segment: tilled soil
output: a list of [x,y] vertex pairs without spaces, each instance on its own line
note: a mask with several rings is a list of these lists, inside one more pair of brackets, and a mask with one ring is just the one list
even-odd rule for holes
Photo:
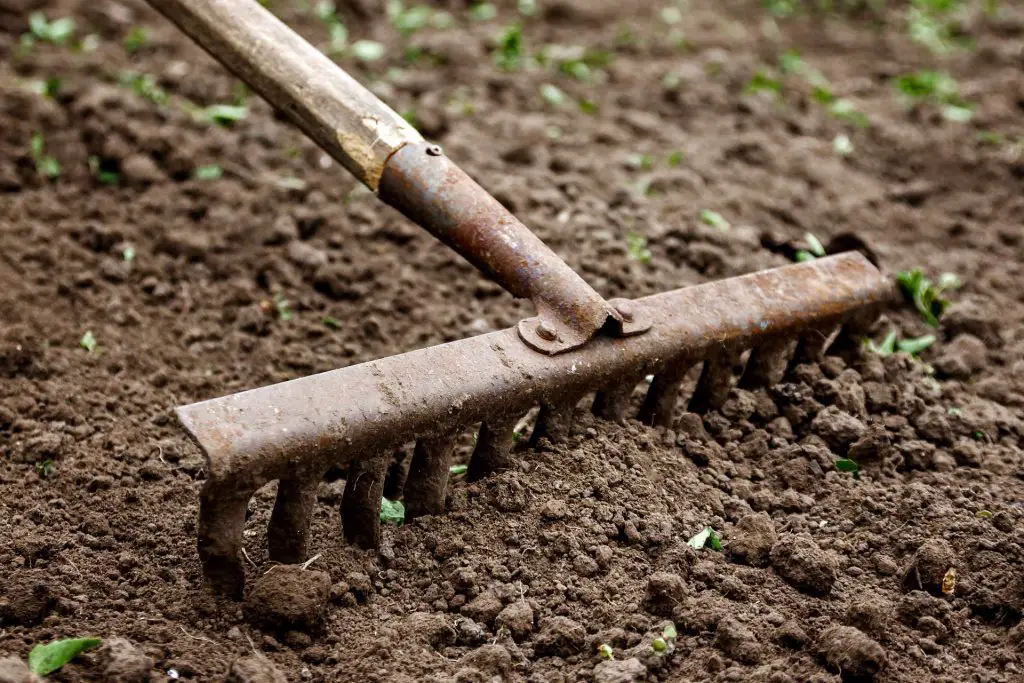
[[[238,83],[141,2],[1,0],[0,10],[0,654],[25,658],[35,642],[93,634],[106,642],[54,675],[54,680],[194,680],[721,681],[1011,681],[1024,679],[1024,482],[1024,158],[1013,140],[1024,140],[1024,9],[1010,2],[993,18],[974,11],[965,27],[976,47],[941,60],[977,108],[969,124],[946,121],[937,105],[906,106],[890,85],[895,75],[935,66],[937,59],[909,41],[897,7],[881,17],[801,17],[772,23],[754,2],[694,2],[670,25],[657,4],[541,0],[539,14],[523,21],[528,54],[549,43],[586,46],[612,55],[605,80],[582,82],[544,68],[503,73],[487,54],[500,27],[522,18],[508,5],[491,21],[473,21],[461,2],[448,3],[457,25],[398,37],[379,3],[362,1],[340,8],[351,36],[384,42],[387,56],[370,64],[341,60],[484,184],[607,296],[637,296],[786,263],[809,230],[823,240],[850,232],[869,244],[885,271],[955,272],[964,283],[922,360],[859,351],[798,367],[771,390],[735,391],[722,409],[701,417],[681,412],[675,431],[604,423],[582,412],[567,443],[520,450],[517,469],[470,485],[454,478],[445,515],[386,530],[380,553],[347,548],[338,532],[342,480],[322,483],[314,521],[313,562],[304,569],[267,563],[265,530],[275,485],[258,492],[246,530],[250,594],[244,604],[215,599],[204,587],[195,550],[196,512],[205,463],[172,420],[173,406],[509,326],[531,312],[364,191],[256,98],[246,118],[226,128],[196,121],[186,107],[233,101]],[[872,122],[860,129],[827,114],[802,78],[787,76],[778,97],[746,91],[752,74],[795,48]],[[18,46],[34,9],[77,19],[77,36],[98,36],[93,52],[40,43],[27,55]],[[273,10],[319,45],[328,35],[311,10],[274,0]],[[912,308],[887,313],[873,331],[914,337],[931,331]],[[29,148],[37,130],[62,171],[56,180],[41,178]],[[693,550],[686,541],[707,525],[721,534],[723,550]],[[129,56],[121,41],[138,24],[152,27],[152,40]],[[118,85],[125,70],[151,75],[169,102],[149,88]],[[32,93],[25,81],[61,77],[55,98]],[[732,226],[725,232],[698,220],[700,209],[717,210]],[[215,163],[224,170],[220,180],[193,180],[194,169]],[[537,94],[548,81],[566,93],[560,108]],[[649,261],[626,247],[632,233],[648,238]],[[670,621],[678,633],[660,653],[652,645]],[[858,477],[835,469],[840,456],[860,462]],[[853,154],[837,155],[833,140],[848,134]],[[99,345],[90,353],[78,343],[88,329]],[[118,186],[100,183],[96,170],[118,174]],[[587,115],[574,106],[583,97],[598,107]],[[20,680],[7,662],[0,680]]]

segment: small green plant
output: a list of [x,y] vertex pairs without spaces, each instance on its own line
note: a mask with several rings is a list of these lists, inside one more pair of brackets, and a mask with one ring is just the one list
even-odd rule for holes
[[46,154],[46,147],[45,140],[41,132],[34,132],[30,140],[30,153],[35,165],[37,172],[44,177],[53,179],[59,177],[61,172],[61,167],[59,162],[54,158]]
[[319,0],[314,9],[315,15],[324,25],[328,33],[328,44],[326,52],[331,55],[336,55],[344,53],[348,47],[348,32],[346,27],[337,15],[335,3],[331,0]]
[[795,261],[800,262],[810,261],[825,256],[826,252],[824,247],[818,238],[810,232],[805,233],[804,239],[808,245],[808,249],[804,250],[802,249],[797,251],[794,257]]
[[504,71],[515,71],[521,68],[525,50],[522,28],[521,24],[515,22],[505,27],[499,34],[497,38],[497,45],[494,57],[496,65]]
[[90,170],[101,184],[115,186],[120,184],[120,175],[118,172],[111,170],[109,166],[105,166],[98,156],[89,156],[88,163]]
[[464,464],[459,464],[457,465],[452,465],[449,469],[451,475],[456,476],[465,474],[468,470],[468,465]]
[[424,4],[406,8],[400,0],[387,3],[387,16],[394,27],[402,36],[408,36],[427,26],[431,21],[433,10]]
[[652,253],[648,247],[647,238],[635,232],[631,232],[626,235],[627,248],[630,258],[644,264],[650,263],[652,257]]
[[601,643],[597,648],[598,655],[603,659],[610,661],[614,661],[615,659],[613,650],[611,646],[606,643]]
[[39,676],[45,676],[60,669],[85,650],[99,646],[102,641],[97,638],[78,638],[54,641],[50,643],[37,645],[29,652],[28,663],[31,672]]
[[657,637],[652,641],[651,646],[655,653],[662,654],[668,651],[669,646],[665,639],[661,637]]
[[470,8],[470,16],[477,21],[488,21],[494,19],[497,15],[497,10],[494,4],[487,2],[478,2]]
[[206,181],[220,179],[223,175],[223,170],[219,165],[214,164],[197,167],[192,174],[194,179]]
[[147,26],[139,26],[131,29],[125,37],[123,41],[124,48],[128,54],[133,54],[147,45],[151,42],[152,32]]
[[122,254],[123,261],[130,264],[135,260],[136,256],[136,252],[135,248],[129,245],[123,249]]
[[881,343],[877,344],[872,339],[865,339],[865,344],[870,351],[882,356],[889,356],[896,352],[902,352],[912,356],[917,355],[934,344],[936,340],[935,335],[925,335],[915,338],[899,339],[897,331],[893,330],[888,333]]
[[699,213],[699,218],[702,223],[717,229],[723,232],[727,232],[731,227],[730,223],[719,213],[713,210],[707,209],[702,209]]
[[322,319],[322,324],[331,329],[338,330],[342,327],[341,321],[334,317],[330,315],[325,315]]
[[655,163],[655,158],[649,154],[634,153],[629,155],[626,160],[628,166],[636,170],[646,171],[653,170]]
[[782,91],[782,85],[781,81],[773,77],[766,69],[757,69],[744,90],[750,94],[765,92],[778,96]]
[[381,500],[380,521],[385,524],[392,524],[396,526],[403,526],[405,518],[405,508],[403,502],[399,500],[393,501],[383,497]]
[[352,55],[357,59],[364,62],[372,62],[377,61],[383,58],[385,54],[385,48],[383,44],[379,42],[370,40],[359,40],[352,44],[351,49]]
[[844,158],[850,156],[854,151],[854,147],[849,137],[845,134],[837,134],[833,141],[833,151],[839,156]]
[[169,100],[168,93],[158,86],[155,78],[150,74],[145,74],[129,71],[120,73],[119,82],[122,86],[130,88],[134,94],[149,100],[155,104],[162,106],[167,104]]
[[897,281],[903,294],[912,302],[923,317],[926,323],[934,327],[938,327],[940,318],[951,303],[943,296],[947,291],[957,289],[962,285],[955,275],[947,273],[941,276],[937,285],[926,277],[920,269],[901,272],[897,275]]
[[44,97],[55,98],[60,92],[62,85],[62,79],[55,76],[49,77],[43,80],[34,80],[26,82],[25,87],[29,90]]
[[96,338],[91,330],[87,330],[79,341],[79,344],[82,348],[91,353],[96,350],[98,343]]
[[545,83],[540,86],[539,91],[541,97],[549,106],[557,108],[564,105],[566,101],[566,96],[564,92],[556,86],[550,83]]
[[48,478],[54,473],[54,463],[52,459],[46,459],[35,464],[36,470],[39,476],[44,479]]
[[940,106],[943,117],[952,122],[964,123],[972,119],[974,105],[961,98],[957,82],[946,73],[929,69],[898,76],[893,83],[907,102],[931,101]]
[[214,104],[201,109],[197,113],[198,119],[224,126],[229,126],[248,117],[248,108],[244,106],[224,104]]
[[290,302],[284,297],[282,293],[278,292],[273,295],[273,308],[278,318],[282,321],[286,322],[292,319],[293,315]]
[[834,464],[838,471],[854,474],[855,478],[860,470],[860,465],[853,460],[848,458],[843,458],[841,459],[837,459]]
[[33,12],[29,17],[29,23],[30,33],[22,37],[22,44],[30,48],[37,41],[50,43],[56,45],[65,45],[73,36],[76,26],[74,19],[70,17],[60,18],[50,21],[43,12]]
[[689,539],[686,544],[692,548],[699,550],[707,547],[717,551],[722,551],[722,546],[718,536],[712,527],[706,526],[699,532]]
[[675,150],[670,152],[667,158],[667,162],[668,166],[673,167],[677,167],[681,165],[685,158],[685,153],[679,150]]

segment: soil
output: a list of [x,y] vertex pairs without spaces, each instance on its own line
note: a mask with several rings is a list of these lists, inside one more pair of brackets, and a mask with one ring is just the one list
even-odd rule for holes
[[[975,45],[940,60],[908,40],[899,4],[883,12],[769,21],[758,3],[695,1],[668,25],[659,5],[586,0],[543,0],[523,25],[528,52],[546,43],[587,46],[613,55],[605,80],[587,83],[540,68],[503,73],[488,56],[497,30],[519,16],[504,3],[493,21],[473,21],[460,1],[448,4],[457,26],[399,37],[380,2],[339,3],[351,37],[381,40],[388,50],[379,62],[342,61],[507,204],[604,295],[633,297],[784,264],[809,231],[824,241],[850,232],[868,244],[884,269],[956,273],[964,283],[921,361],[860,351],[797,367],[771,390],[735,391],[720,412],[680,416],[675,431],[605,423],[581,413],[567,442],[520,451],[515,470],[471,484],[454,478],[444,515],[386,529],[380,553],[345,546],[337,511],[344,480],[321,484],[309,567],[275,567],[266,561],[266,531],[275,485],[257,493],[246,529],[250,595],[244,604],[215,598],[203,585],[195,545],[197,504],[205,463],[171,417],[177,405],[510,326],[532,312],[367,193],[260,100],[252,98],[248,117],[225,128],[197,121],[181,107],[233,101],[238,83],[140,1],[0,0],[0,655],[24,659],[34,643],[95,634],[105,642],[52,676],[52,680],[667,681],[1018,681],[1024,674],[1024,249],[1024,123],[1024,7],[1006,2],[996,17],[972,11],[963,27]],[[792,47],[872,121],[862,129],[828,115],[801,78],[786,76],[780,96],[746,92],[752,74]],[[969,123],[950,122],[931,103],[909,107],[896,96],[891,78],[940,63],[977,107]],[[40,43],[27,55],[18,50],[30,10],[76,18],[78,34],[99,37],[93,52]],[[308,7],[274,0],[272,10],[319,45],[328,33]],[[877,340],[893,327],[909,338],[933,331],[911,307],[887,312],[872,331]],[[117,83],[125,70],[151,74],[172,100],[163,106]],[[58,179],[42,178],[29,151],[36,130],[62,170]],[[690,548],[686,541],[708,525],[721,536],[722,551]],[[63,84],[53,99],[28,91],[23,81],[58,76]],[[139,24],[152,28],[151,41],[130,55],[121,42]],[[651,258],[636,260],[626,247],[630,232],[646,236]],[[546,81],[559,85],[568,101],[556,108],[537,94]],[[732,224],[723,232],[699,221],[700,209],[716,210]],[[222,167],[220,180],[193,180],[196,167]],[[857,477],[835,468],[842,455],[862,464]],[[840,157],[832,141],[842,132],[855,151]],[[0,680],[18,680],[16,664],[0,663]],[[95,169],[119,174],[119,185],[100,183]],[[78,343],[88,329],[99,345],[90,353]],[[598,106],[590,115],[572,105],[582,97]],[[422,57],[407,64],[406,42]]]

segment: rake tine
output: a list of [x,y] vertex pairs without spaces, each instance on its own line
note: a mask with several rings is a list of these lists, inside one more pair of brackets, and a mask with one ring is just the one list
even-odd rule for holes
[[354,461],[350,464],[346,485],[340,508],[343,534],[346,541],[364,549],[375,549],[379,547],[381,534],[380,512],[385,476],[389,460],[387,456],[378,456],[370,459]]
[[280,479],[275,504],[268,527],[268,555],[270,560],[285,564],[295,564],[304,561],[307,555],[311,514],[316,501],[316,492],[319,478],[296,475]]
[[242,597],[245,581],[245,573],[241,555],[244,541],[243,534],[248,504],[254,491],[248,488],[239,489],[237,483],[230,480],[221,481],[209,479],[200,492],[200,511],[198,523],[198,550],[204,573],[214,590],[237,599]]
[[514,432],[517,422],[517,418],[505,416],[482,422],[478,433],[477,442],[469,463],[467,473],[467,481],[476,481],[491,474],[511,469],[514,464],[511,454],[515,441]]
[[419,439],[416,444],[404,494],[406,518],[411,519],[422,516],[443,513],[451,459],[455,444],[455,435],[450,434],[439,437]]
[[738,361],[741,354],[741,349],[729,346],[716,350],[705,362],[700,377],[688,408],[689,412],[704,413],[711,409],[717,409],[725,402],[732,387],[734,377],[733,368]]
[[752,349],[744,372],[738,384],[740,388],[749,389],[774,385],[781,381],[784,376],[791,357],[795,350],[796,340],[789,338],[777,338],[768,341]]
[[529,442],[531,447],[535,446],[542,438],[546,438],[555,443],[565,440],[570,433],[573,415],[577,401],[555,404],[542,401],[534,429]]
[[408,476],[411,462],[407,448],[403,448],[395,451],[394,455],[387,470],[383,490],[383,497],[393,500],[401,498],[403,494]]
[[686,356],[671,362],[660,372],[655,374],[637,418],[643,423],[654,426],[671,427],[673,422],[675,408],[681,386],[686,374],[694,366],[694,361]]
[[636,386],[636,381],[630,381],[621,383],[614,387],[597,392],[592,408],[593,414],[602,419],[617,422],[622,422],[630,405],[632,395]]

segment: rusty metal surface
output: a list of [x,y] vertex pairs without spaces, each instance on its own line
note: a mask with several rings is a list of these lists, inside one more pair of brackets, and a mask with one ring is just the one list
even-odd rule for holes
[[[447,440],[458,431],[498,416],[503,439],[497,460],[507,459],[507,431],[515,417],[538,405],[562,408],[589,392],[618,392],[645,375],[654,374],[653,405],[646,407],[646,420],[667,424],[678,392],[677,370],[708,359],[728,357],[758,345],[834,327],[894,300],[893,286],[862,255],[850,253],[647,297],[638,301],[653,324],[649,332],[635,337],[598,336],[575,352],[549,356],[525,346],[513,328],[178,408],[179,420],[207,455],[209,479],[203,498],[200,526],[200,552],[208,577],[226,591],[238,594],[244,570],[231,559],[239,553],[245,501],[262,484],[279,479],[291,481],[297,497],[278,515],[293,539],[279,543],[281,556],[291,558],[306,542],[295,516],[305,510],[305,482],[316,479],[330,467],[355,463],[356,469],[417,439],[429,446],[420,458],[430,473],[446,467]],[[717,366],[699,401],[706,404],[722,399],[729,381]],[[384,469],[378,466],[364,484],[363,507],[375,504],[383,485]],[[361,530],[346,520],[345,535],[371,544],[380,530]],[[375,524],[372,510],[349,507],[346,519]],[[214,491],[225,500],[223,514],[212,508],[220,506]],[[423,506],[426,512],[437,508],[433,498]]]
[[[386,164],[379,188],[379,197],[435,236],[516,297],[531,299],[539,315],[519,328],[523,339],[534,348],[545,353],[562,353],[586,343],[610,318],[621,327],[622,317],[570,267],[503,206],[445,156],[435,144],[408,144],[392,155]],[[631,325],[628,333],[643,332],[637,325]]]

